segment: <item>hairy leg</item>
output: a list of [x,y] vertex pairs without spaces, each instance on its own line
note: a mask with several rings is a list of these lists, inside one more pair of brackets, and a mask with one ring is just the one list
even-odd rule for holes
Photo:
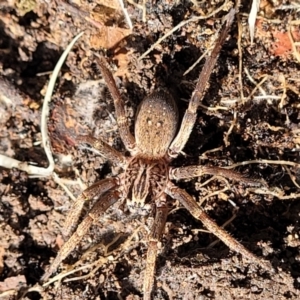
[[72,232],[73,233],[75,227],[77,226],[79,218],[85,202],[90,200],[97,196],[98,198],[106,192],[113,188],[115,188],[118,184],[118,178],[107,178],[102,180],[95,183],[82,192],[77,198],[70,209],[65,221],[62,232],[66,240]]
[[125,106],[115,82],[112,74],[108,67],[106,59],[102,55],[97,58],[97,62],[99,66],[104,79],[111,94],[113,98],[116,112],[117,121],[121,138],[127,150],[133,153],[136,147],[135,144],[135,140],[134,136],[130,132],[125,112]]
[[202,99],[207,88],[209,83],[209,79],[212,72],[216,63],[219,53],[224,42],[227,36],[232,23],[233,22],[235,10],[233,8],[228,14],[226,18],[226,23],[221,32],[217,40],[214,48],[211,53],[207,58],[199,77],[196,87],[193,93],[187,109],[184,115],[179,131],[177,135],[173,141],[169,149],[169,156],[174,158],[177,157],[184,147],[187,141],[194,126],[196,119],[197,115],[197,111],[199,104]]
[[120,166],[124,168],[125,167],[127,162],[126,158],[123,154],[116,150],[108,144],[100,139],[97,139],[89,135],[80,135],[82,136],[78,136],[77,141],[80,143],[84,143],[88,144],[101,155],[108,159],[109,160],[116,165]]
[[153,287],[154,281],[154,277],[156,261],[159,244],[165,225],[169,209],[166,205],[165,200],[159,203],[156,208],[156,213],[152,229],[149,238],[148,243],[148,247],[146,265],[145,273],[144,278],[143,291],[144,293],[143,300],[151,300],[151,292]]
[[46,271],[41,280],[46,281],[57,269],[59,265],[73,250],[78,244],[87,232],[95,220],[99,218],[109,207],[119,200],[121,194],[117,191],[110,191],[104,195],[103,199],[99,200],[94,206],[78,227],[76,231],[66,243],[62,247],[57,254],[56,258],[54,260],[47,271]]
[[238,172],[231,170],[223,168],[217,167],[211,166],[213,167],[206,166],[196,165],[187,166],[176,168],[171,168],[169,174],[170,180],[177,180],[197,177],[205,175],[221,176],[247,185],[254,186],[260,186],[265,184],[259,180],[249,178],[242,174]]
[[232,250],[240,254],[251,262],[256,264],[260,266],[264,269],[272,273],[274,272],[274,270],[270,263],[254,255],[235,239],[222,228],[217,225],[199,206],[195,200],[185,191],[179,188],[170,182],[169,183],[166,192],[168,194],[173,198],[177,200],[197,219],[201,221],[208,230],[216,236],[222,241]]

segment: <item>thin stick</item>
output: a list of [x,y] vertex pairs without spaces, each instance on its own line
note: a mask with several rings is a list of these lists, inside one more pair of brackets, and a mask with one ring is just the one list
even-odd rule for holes
[[258,160],[254,160],[241,162],[233,164],[234,165],[226,166],[225,166],[221,168],[230,169],[235,168],[240,166],[244,166],[250,164],[265,164],[282,165],[287,165],[300,168],[300,164],[293,162],[281,160],[274,160],[260,159]]
[[82,36],[83,32],[75,37],[68,46],[63,53],[54,69],[50,79],[44,99],[41,117],[41,128],[42,144],[48,160],[49,164],[48,168],[37,167],[30,164],[30,162],[22,162],[4,155],[0,154],[0,166],[10,169],[15,168],[28,173],[29,177],[33,178],[36,177],[47,177],[53,175],[54,167],[55,166],[51,148],[50,137],[49,139],[48,132],[47,121],[49,114],[49,103],[50,103],[56,81],[60,70],[68,54],[78,39]]
[[61,56],[55,67],[51,76],[45,96],[42,110],[41,123],[41,128],[42,144],[48,160],[50,164],[46,170],[50,176],[53,172],[54,168],[54,161],[51,150],[51,143],[48,134],[47,120],[49,115],[49,103],[50,103],[56,81],[61,68],[67,57],[72,48],[76,42],[83,34],[82,32],[76,36],[67,47]]

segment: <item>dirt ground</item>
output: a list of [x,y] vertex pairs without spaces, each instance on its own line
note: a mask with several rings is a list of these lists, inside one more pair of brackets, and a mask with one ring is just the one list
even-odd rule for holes
[[[151,218],[128,214],[121,203],[114,205],[61,265],[53,280],[43,287],[39,280],[63,243],[61,229],[72,200],[86,187],[98,180],[118,174],[120,169],[102,157],[76,145],[76,141],[63,130],[66,125],[72,133],[89,132],[96,137],[101,137],[120,151],[125,151],[118,134],[113,103],[94,60],[96,53],[105,53],[126,103],[126,112],[133,128],[135,111],[142,98],[158,87],[166,88],[176,95],[181,117],[186,108],[201,69],[204,59],[184,75],[203,53],[212,46],[222,24],[222,18],[233,4],[229,1],[126,1],[126,7],[133,26],[132,31],[117,1],[76,1],[9,0],[0,2],[0,154],[46,169],[48,162],[41,141],[41,110],[50,75],[63,51],[75,35],[84,30],[83,35],[73,48],[62,69],[54,92],[48,124],[55,163],[55,175],[35,178],[19,170],[0,167],[0,299],[141,299],[147,246],[146,241]],[[297,1],[273,0],[262,0],[256,21],[254,40],[251,45],[248,21],[252,1],[241,1],[240,9],[220,56],[198,114],[196,125],[182,155],[174,161],[173,166],[197,164],[228,166],[244,162],[236,166],[236,170],[258,180],[264,180],[267,186],[263,188],[246,187],[238,182],[205,176],[176,183],[199,201],[205,211],[248,249],[271,263],[278,273],[272,275],[230,250],[176,202],[169,215],[156,270],[154,299],[299,299],[300,289],[300,186],[300,103],[299,99],[300,77],[300,8]],[[140,60],[142,55],[160,38],[179,24],[178,29],[173,31]]]

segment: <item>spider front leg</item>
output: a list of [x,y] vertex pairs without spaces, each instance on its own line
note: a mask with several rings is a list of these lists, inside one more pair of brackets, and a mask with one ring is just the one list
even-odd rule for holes
[[225,41],[234,18],[235,11],[233,8],[226,17],[226,23],[219,36],[217,40],[214,48],[211,53],[207,58],[201,72],[195,89],[193,93],[187,109],[185,113],[178,133],[169,148],[169,156],[173,158],[177,157],[184,147],[190,135],[195,123],[197,115],[197,110],[201,100],[202,100],[204,93],[208,86],[210,76],[213,70],[218,58],[219,53],[223,44]]
[[156,213],[153,225],[149,236],[147,256],[145,273],[144,277],[143,292],[144,293],[143,300],[151,300],[151,292],[153,287],[154,281],[154,277],[155,269],[157,254],[161,237],[163,233],[167,218],[169,209],[166,205],[165,201],[161,202],[156,206]]
[[43,276],[41,280],[46,281],[57,269],[59,265],[71,252],[78,244],[87,232],[95,220],[96,220],[112,205],[120,199],[120,192],[115,190],[114,191],[110,191],[106,193],[102,199],[96,202],[96,203],[91,210],[78,227],[76,231],[66,243],[62,247],[59,251],[56,257],[48,269]]
[[197,203],[188,193],[169,182],[166,192],[168,194],[173,198],[177,200],[197,219],[201,221],[208,230],[216,236],[222,241],[232,250],[239,253],[250,261],[260,266],[264,269],[273,274],[274,270],[270,263],[254,255],[235,239],[222,228],[217,225],[198,205]]
[[120,166],[124,168],[127,162],[125,157],[123,154],[116,150],[108,144],[100,139],[97,139],[89,135],[82,135],[77,137],[77,141],[80,143],[85,143],[91,145],[93,149],[97,151],[101,155],[109,160],[116,165]]
[[107,66],[107,62],[103,56],[98,56],[97,61],[104,79],[111,94],[113,99],[116,112],[117,121],[121,138],[127,150],[134,154],[136,149],[135,137],[131,134],[125,112],[124,106],[125,106],[112,74]]
[[176,180],[192,178],[196,177],[200,177],[206,174],[216,176],[221,176],[247,185],[254,186],[260,186],[265,184],[259,180],[249,178],[238,172],[231,170],[223,168],[213,166],[211,167],[207,166],[195,165],[190,166],[175,168],[171,168],[169,172],[169,176],[171,180]]

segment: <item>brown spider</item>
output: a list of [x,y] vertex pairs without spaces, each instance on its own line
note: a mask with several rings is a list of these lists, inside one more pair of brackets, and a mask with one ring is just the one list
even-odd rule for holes
[[177,108],[171,95],[167,91],[157,90],[145,98],[140,104],[135,123],[135,136],[131,134],[125,115],[124,104],[112,75],[107,66],[106,60],[101,56],[98,61],[102,74],[113,97],[117,120],[121,138],[126,148],[132,156],[126,157],[103,141],[89,136],[80,136],[78,141],[91,145],[105,157],[123,168],[124,172],[113,178],[107,178],[97,182],[82,192],[72,207],[66,219],[63,232],[65,236],[69,236],[77,224],[85,201],[101,196],[82,222],[78,226],[76,230],[61,248],[56,257],[42,279],[44,281],[57,269],[59,265],[77,245],[95,221],[112,205],[118,201],[126,200],[130,209],[142,207],[151,200],[155,208],[155,218],[148,242],[147,260],[143,286],[144,300],[150,299],[154,281],[155,266],[159,244],[165,225],[169,210],[168,201],[168,196],[179,201],[194,217],[202,222],[206,228],[221,240],[231,249],[241,254],[251,262],[256,264],[271,272],[273,271],[270,263],[254,255],[214,222],[188,193],[175,185],[171,180],[177,180],[196,177],[205,174],[218,175],[251,185],[258,185],[257,181],[249,179],[234,171],[221,168],[197,165],[174,168],[169,166],[170,162],[180,154],[188,139],[196,120],[198,106],[204,94],[219,53],[234,19],[234,9],[226,16],[226,22],[211,54],[206,61],[201,73],[177,134],[178,116]]

